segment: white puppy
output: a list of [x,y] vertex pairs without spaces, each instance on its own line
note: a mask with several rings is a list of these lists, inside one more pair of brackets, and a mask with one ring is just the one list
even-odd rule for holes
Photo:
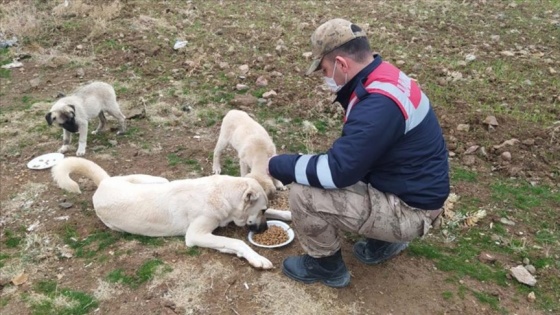
[[248,226],[251,231],[261,232],[267,229],[266,217],[284,220],[291,220],[291,213],[287,211],[267,209],[267,198],[261,186],[254,179],[221,175],[216,175],[194,179],[170,181],[164,178],[141,174],[111,177],[99,166],[93,162],[82,158],[67,157],[52,168],[53,179],[60,187],[72,192],[80,193],[79,185],[68,175],[75,173],[91,178],[98,187],[93,196],[93,205],[97,215],[105,225],[114,230],[148,236],[168,236],[185,235],[185,245],[212,248],[221,252],[235,254],[248,260],[251,265],[258,268],[270,269],[274,266],[268,259],[258,254],[244,242],[240,240],[211,234],[218,226],[225,226],[232,221],[239,226]]
[[225,116],[222,121],[219,137],[214,151],[213,160],[213,171],[216,175],[221,173],[220,157],[222,152],[229,144],[237,151],[240,165],[240,175],[244,177],[250,177],[256,179],[261,185],[269,197],[278,189],[283,191],[285,188],[282,183],[267,174],[268,165],[267,164],[269,159],[276,154],[276,148],[271,138],[265,129],[245,112],[238,110],[230,110]]
[[97,116],[100,121],[97,129],[91,133],[94,134],[100,132],[105,126],[106,120],[104,112],[114,117],[118,120],[120,127],[118,134],[123,134],[126,130],[125,117],[122,113],[116,99],[116,95],[112,86],[106,83],[100,82],[94,82],[80,88],[72,95],[59,99],[52,107],[45,117],[49,125],[56,124],[63,128],[63,145],[57,152],[64,153],[68,151],[73,133],[79,132],[79,139],[78,148],[76,152],[76,156],[83,156],[86,151],[86,147],[88,127],[89,120]]

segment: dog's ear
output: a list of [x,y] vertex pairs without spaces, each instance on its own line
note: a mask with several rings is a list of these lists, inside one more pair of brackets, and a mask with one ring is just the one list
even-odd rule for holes
[[248,204],[252,203],[257,200],[260,196],[259,192],[254,189],[253,188],[251,185],[248,185],[248,187],[245,191],[243,196],[243,200]]
[[46,114],[45,118],[49,126],[52,125],[52,121],[51,112],[50,112]]
[[67,105],[71,108],[73,109],[71,111],[67,111],[67,112],[70,117],[70,118],[75,117],[75,105],[68,104],[70,105]]

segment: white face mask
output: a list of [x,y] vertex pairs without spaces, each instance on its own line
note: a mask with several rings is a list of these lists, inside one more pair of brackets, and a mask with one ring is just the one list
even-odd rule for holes
[[339,91],[347,82],[347,74],[346,72],[345,83],[342,85],[337,85],[336,80],[335,82],[334,77],[336,69],[337,62],[335,59],[335,62],[332,77],[324,77],[324,81],[327,86],[331,91],[335,93]]

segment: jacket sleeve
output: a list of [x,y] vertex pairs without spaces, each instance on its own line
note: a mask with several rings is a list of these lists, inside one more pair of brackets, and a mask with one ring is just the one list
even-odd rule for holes
[[342,136],[335,141],[332,146],[325,154],[311,155],[279,155],[272,158],[269,162],[269,171],[272,176],[286,184],[293,182],[305,185],[328,189],[342,188],[355,184],[369,173],[375,163],[390,147],[404,135],[405,127],[405,119],[398,106],[388,97],[377,94],[372,94],[355,104],[342,130]]

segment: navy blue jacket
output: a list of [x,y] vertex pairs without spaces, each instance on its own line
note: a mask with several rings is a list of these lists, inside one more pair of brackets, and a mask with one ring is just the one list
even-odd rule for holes
[[334,189],[346,187],[361,181],[368,183],[379,191],[394,194],[410,206],[426,210],[438,209],[442,207],[449,193],[448,154],[440,126],[431,106],[423,119],[417,126],[405,133],[405,118],[398,105],[390,97],[377,93],[370,93],[365,90],[364,84],[369,74],[381,64],[381,57],[376,55],[373,62],[361,71],[338,92],[336,99],[346,111],[353,91],[357,95],[359,100],[352,108],[343,127],[341,137],[335,140],[331,147],[326,153],[314,155],[282,154],[271,158],[269,162],[269,173],[285,185],[293,182],[326,189]]

